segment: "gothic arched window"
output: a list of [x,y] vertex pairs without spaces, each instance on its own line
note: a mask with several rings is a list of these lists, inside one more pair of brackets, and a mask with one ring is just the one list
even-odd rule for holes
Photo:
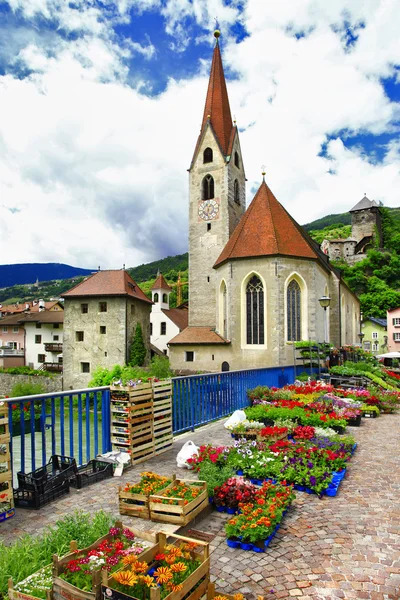
[[264,344],[264,291],[262,281],[254,274],[249,281],[246,288],[246,336],[247,344]]
[[213,162],[213,152],[211,148],[207,147],[204,151],[203,156],[203,163],[208,163]]
[[157,293],[154,294],[154,298],[153,300],[154,302],[158,302],[159,300],[159,294]]
[[237,168],[239,168],[239,156],[237,152],[235,152],[234,157],[234,163]]
[[287,288],[287,337],[288,341],[301,341],[301,292],[299,284],[296,280],[291,280]]
[[214,180],[212,176],[210,175],[206,175],[203,180],[202,185],[202,197],[204,200],[213,199],[214,197]]
[[237,179],[235,179],[234,184],[234,199],[237,204],[240,204],[240,197],[239,188],[239,184]]

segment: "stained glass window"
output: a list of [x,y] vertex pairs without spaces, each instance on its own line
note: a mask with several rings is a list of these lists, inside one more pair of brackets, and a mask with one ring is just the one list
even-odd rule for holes
[[301,292],[299,284],[294,280],[292,280],[287,287],[287,337],[288,341],[297,341],[301,340]]
[[246,334],[247,344],[264,344],[264,295],[263,284],[257,276],[253,275],[249,281],[246,288]]

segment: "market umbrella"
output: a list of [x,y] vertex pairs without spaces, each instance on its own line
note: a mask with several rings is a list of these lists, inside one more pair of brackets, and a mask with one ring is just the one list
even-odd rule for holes
[[384,354],[376,355],[376,358],[400,358],[400,352],[392,351],[394,352],[389,352]]

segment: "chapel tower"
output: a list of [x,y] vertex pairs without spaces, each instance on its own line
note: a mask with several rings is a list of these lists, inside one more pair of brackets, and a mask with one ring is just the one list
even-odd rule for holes
[[216,274],[213,266],[226,244],[245,211],[245,174],[237,127],[232,120],[221,56],[219,41],[220,31],[215,31],[214,35],[216,39],[201,129],[189,171],[189,281],[190,285],[189,306],[189,326],[216,327],[217,312],[216,303]]

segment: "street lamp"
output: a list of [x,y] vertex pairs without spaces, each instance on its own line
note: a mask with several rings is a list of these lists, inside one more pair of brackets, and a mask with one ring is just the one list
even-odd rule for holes
[[365,335],[364,333],[360,332],[358,335],[360,342],[360,346],[362,349],[362,342]]
[[331,298],[325,295],[318,299],[320,305],[324,310],[324,338],[325,343],[329,343],[328,336],[328,327],[327,308],[330,306]]

